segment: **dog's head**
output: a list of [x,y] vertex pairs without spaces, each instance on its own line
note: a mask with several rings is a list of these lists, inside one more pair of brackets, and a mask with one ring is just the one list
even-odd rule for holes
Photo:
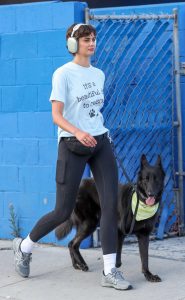
[[164,184],[165,172],[164,172],[160,156],[158,155],[157,161],[156,162],[154,166],[151,166],[148,162],[145,155],[143,154],[141,158],[141,163],[140,170],[138,174],[137,186],[137,190],[139,195],[139,199],[147,205],[152,206],[159,202],[160,202],[164,186]]

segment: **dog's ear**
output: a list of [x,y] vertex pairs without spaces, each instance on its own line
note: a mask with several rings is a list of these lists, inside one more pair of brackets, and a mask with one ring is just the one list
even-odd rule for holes
[[164,174],[165,176],[165,174],[162,163],[160,155],[159,154],[156,162],[156,166],[160,168]]
[[141,159],[141,167],[144,166],[149,165],[149,164],[146,158],[145,154],[142,154]]
[[159,154],[156,162],[156,166],[162,167],[162,164],[160,155]]

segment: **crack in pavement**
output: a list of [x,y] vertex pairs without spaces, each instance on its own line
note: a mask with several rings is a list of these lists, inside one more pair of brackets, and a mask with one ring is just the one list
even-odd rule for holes
[[[182,258],[182,259],[173,258],[161,256],[159,255],[151,255],[150,253],[149,258],[151,257],[154,258],[158,258],[168,260],[177,261],[181,262],[185,262],[185,259]],[[124,254],[129,255],[134,255],[139,256],[139,253],[136,253],[132,252],[134,253],[129,252],[129,253],[124,252],[123,254],[126,255]]]
[[0,251],[7,250],[12,250],[12,247],[2,247],[1,249],[0,247]]
[[1,286],[0,287],[1,290],[2,288],[14,285],[18,283],[26,281],[26,279],[24,279],[11,283]]
[[[49,275],[55,273],[62,270],[61,269],[61,268],[56,269],[51,271],[46,272],[36,275],[33,277],[25,278],[21,280],[11,283],[1,286],[0,287],[0,291],[3,288],[5,288],[9,286],[12,286],[18,284],[22,282],[28,282],[28,280],[30,281],[34,281],[38,279],[38,278],[42,278],[43,276],[46,277],[44,276]],[[67,267],[62,268],[63,270],[70,268],[68,267],[70,266],[65,266]]]
[[0,299],[9,300],[21,300],[19,299],[14,297],[8,296],[0,296]]

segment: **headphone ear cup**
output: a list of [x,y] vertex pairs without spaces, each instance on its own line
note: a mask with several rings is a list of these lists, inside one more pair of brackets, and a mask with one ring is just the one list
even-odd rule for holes
[[74,53],[76,53],[78,50],[78,44],[77,40],[73,37],[69,37],[67,41],[67,47],[69,51],[69,52]]

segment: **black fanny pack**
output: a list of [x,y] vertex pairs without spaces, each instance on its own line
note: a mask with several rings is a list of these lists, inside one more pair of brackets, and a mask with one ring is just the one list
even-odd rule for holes
[[90,155],[94,152],[95,148],[96,147],[88,147],[83,145],[80,141],[75,138],[77,137],[63,137],[62,139],[65,143],[68,149],[69,150],[74,153],[78,155]]
[[[78,155],[92,155],[95,150],[98,144],[94,147],[89,147],[85,146],[75,137],[62,137],[61,140],[63,140],[65,143],[68,149],[69,150],[74,153]],[[95,136],[96,141],[99,143],[106,137],[107,137],[107,132],[98,136]]]

